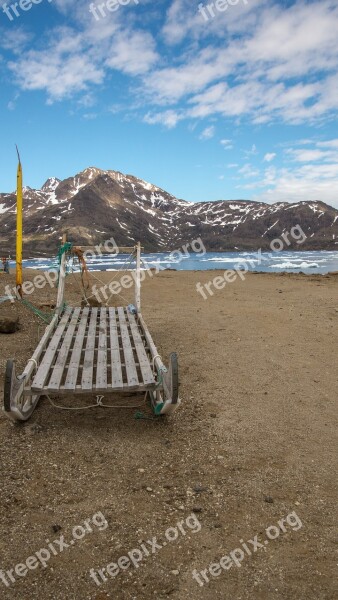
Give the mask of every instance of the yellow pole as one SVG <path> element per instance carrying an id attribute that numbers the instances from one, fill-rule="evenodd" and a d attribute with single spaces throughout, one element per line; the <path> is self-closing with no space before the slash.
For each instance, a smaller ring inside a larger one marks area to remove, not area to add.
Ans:
<path id="1" fill-rule="evenodd" d="M 19 294 L 22 298 L 22 247 L 23 243 L 22 238 L 22 226 L 23 204 L 23 192 L 22 169 L 19 151 L 16 146 L 18 157 L 17 182 L 17 223 L 16 246 L 16 287 Z"/>

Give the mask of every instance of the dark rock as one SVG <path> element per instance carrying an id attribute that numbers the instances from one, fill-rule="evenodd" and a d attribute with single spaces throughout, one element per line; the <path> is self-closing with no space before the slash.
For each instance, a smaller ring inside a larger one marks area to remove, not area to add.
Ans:
<path id="1" fill-rule="evenodd" d="M 198 484 L 193 488 L 194 492 L 199 493 L 201 493 L 207 491 L 207 488 L 201 485 L 202 484 Z"/>
<path id="2" fill-rule="evenodd" d="M 12 334 L 19 330 L 20 329 L 19 318 L 18 316 L 13 316 L 9 317 L 5 316 L 0 316 L 0 333 L 7 334 Z"/>
<path id="3" fill-rule="evenodd" d="M 271 503 L 274 503 L 274 501 L 272 497 L 270 496 L 265 496 L 264 501 L 265 499 L 265 502 L 273 504 Z"/>
<path id="4" fill-rule="evenodd" d="M 62 527 L 61 526 L 56 524 L 57 525 L 53 525 L 52 528 L 52 529 L 54 533 L 58 533 L 61 529 L 62 531 Z"/>

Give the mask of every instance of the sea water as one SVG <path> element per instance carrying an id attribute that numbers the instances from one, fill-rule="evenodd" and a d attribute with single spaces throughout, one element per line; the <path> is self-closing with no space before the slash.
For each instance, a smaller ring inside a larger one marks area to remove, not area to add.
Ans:
<path id="1" fill-rule="evenodd" d="M 146 253 L 141 256 L 144 262 L 142 268 L 157 268 L 161 270 L 167 268 L 181 270 L 205 270 L 216 269 L 220 270 L 246 268 L 251 271 L 270 272 L 285 272 L 296 273 L 301 272 L 309 274 L 324 274 L 338 270 L 338 252 L 334 251 L 282 251 L 278 252 L 220 252 L 192 253 L 180 257 L 176 251 L 173 256 L 169 252 L 163 253 Z M 130 257 L 124 254 L 114 255 L 108 254 L 87 259 L 88 269 L 92 271 L 113 271 L 125 268 L 135 268 L 135 261 L 130 261 Z M 42 270 L 47 270 L 56 266 L 55 259 L 37 258 L 23 261 L 23 267 Z M 15 262 L 10 261 L 10 267 L 15 267 Z M 80 270 L 78 264 L 74 271 Z"/>

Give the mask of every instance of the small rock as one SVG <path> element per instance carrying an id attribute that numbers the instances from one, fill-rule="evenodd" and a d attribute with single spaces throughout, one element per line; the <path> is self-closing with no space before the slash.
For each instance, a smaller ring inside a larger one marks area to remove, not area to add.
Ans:
<path id="1" fill-rule="evenodd" d="M 265 502 L 273 504 L 271 503 L 274 503 L 274 501 L 272 497 L 270 496 L 265 496 L 264 501 L 265 499 Z"/>
<path id="2" fill-rule="evenodd" d="M 147 487 L 146 490 L 148 492 L 153 492 L 153 489 L 151 487 Z"/>
<path id="3" fill-rule="evenodd" d="M 171 571 L 173 575 L 177 575 L 176 576 L 180 574 L 180 571 L 178 570 L 173 570 Z"/>
<path id="4" fill-rule="evenodd" d="M 192 508 L 192 512 L 196 513 L 197 514 L 203 512 L 203 508 L 199 506 L 196 506 Z"/>
<path id="5" fill-rule="evenodd" d="M 212 418 L 217 418 L 217 414 L 213 413 L 211 413 L 210 416 Z"/>
<path id="6" fill-rule="evenodd" d="M 193 488 L 194 492 L 199 493 L 201 493 L 207 491 L 207 488 L 201 485 L 202 484 L 198 484 Z"/>
<path id="7" fill-rule="evenodd" d="M 2 316 L 4 317 L 0 317 L 0 333 L 7 334 L 12 334 L 19 330 L 20 328 L 19 319 L 18 315 L 17 317 L 10 317 Z"/>
<path id="8" fill-rule="evenodd" d="M 33 423 L 33 424 L 28 426 L 26 429 L 29 433 L 39 433 L 43 430 L 42 426 L 37 423 Z"/>
<path id="9" fill-rule="evenodd" d="M 56 524 L 57 525 L 53 525 L 52 528 L 52 529 L 54 533 L 58 533 L 62 528 L 61 526 Z"/>

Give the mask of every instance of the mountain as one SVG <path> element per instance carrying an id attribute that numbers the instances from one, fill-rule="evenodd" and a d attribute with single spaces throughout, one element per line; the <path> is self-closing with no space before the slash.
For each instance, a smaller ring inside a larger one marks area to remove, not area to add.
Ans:
<path id="1" fill-rule="evenodd" d="M 78 245 L 98 245 L 113 237 L 118 245 L 130 246 L 140 239 L 146 251 L 175 250 L 201 236 L 208 251 L 252 250 L 269 249 L 270 242 L 297 225 L 301 226 L 307 238 L 301 249 L 317 249 L 335 250 L 338 243 L 338 210 L 320 201 L 299 202 L 292 204 L 284 202 L 269 204 L 243 200 L 203 202 L 193 203 L 178 199 L 161 189 L 136 177 L 115 171 L 88 168 L 75 176 L 61 181 L 56 178 L 49 178 L 40 190 L 24 187 L 24 257 L 55 255 L 62 232 L 66 231 L 69 239 Z M 15 193 L 0 195 L 0 254 L 7 253 L 15 254 L 16 200 Z M 289 249 L 301 248 L 293 239 Z"/>

